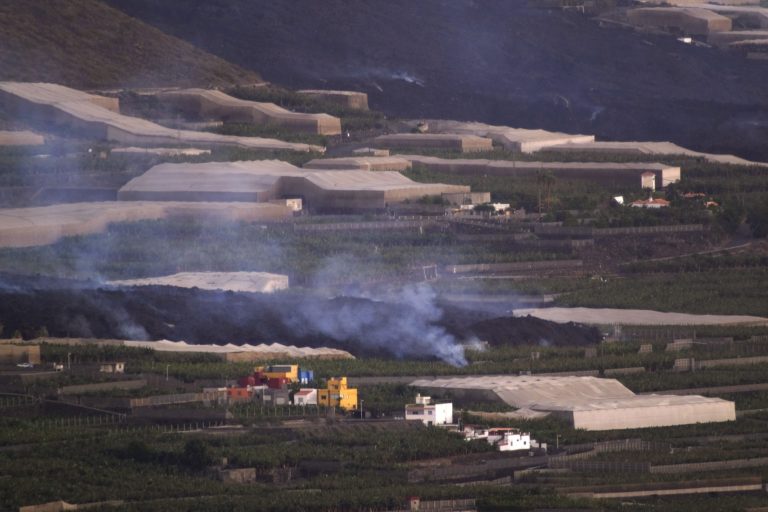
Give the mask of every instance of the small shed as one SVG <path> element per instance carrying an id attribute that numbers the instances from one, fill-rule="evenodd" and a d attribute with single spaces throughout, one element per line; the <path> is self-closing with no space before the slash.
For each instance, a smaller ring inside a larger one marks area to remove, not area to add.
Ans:
<path id="1" fill-rule="evenodd" d="M 303 406 L 310 405 L 317 405 L 318 402 L 317 397 L 317 389 L 309 388 L 303 388 L 294 394 L 293 401 L 294 405 L 299 405 Z"/>

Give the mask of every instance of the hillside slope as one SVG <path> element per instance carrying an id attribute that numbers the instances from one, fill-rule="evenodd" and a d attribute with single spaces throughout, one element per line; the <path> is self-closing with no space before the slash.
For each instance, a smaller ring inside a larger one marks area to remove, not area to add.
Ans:
<path id="1" fill-rule="evenodd" d="M 766 63 L 732 58 L 716 50 L 683 45 L 670 37 L 642 35 L 626 30 L 600 28 L 596 22 L 583 16 L 532 8 L 524 1 L 484 0 L 391 0 L 387 1 L 301 0 L 278 2 L 271 0 L 103 0 L 241 66 L 259 70 L 267 80 L 298 87 L 356 88 L 369 92 L 372 106 L 398 116 L 470 119 L 526 127 L 593 133 L 608 139 L 669 140 L 701 150 L 734 152 L 748 157 L 768 159 L 768 88 Z"/>
<path id="2" fill-rule="evenodd" d="M 94 87 L 172 85 L 208 85 L 237 82 L 253 83 L 261 81 L 257 74 L 240 68 L 129 16 L 96 0 L 0 0 L 0 80 L 37 81 L 55 82 L 76 87 Z"/>

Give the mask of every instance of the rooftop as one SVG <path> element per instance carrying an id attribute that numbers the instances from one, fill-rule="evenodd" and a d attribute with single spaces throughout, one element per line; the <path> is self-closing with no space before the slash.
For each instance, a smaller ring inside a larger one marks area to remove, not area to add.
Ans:
<path id="1" fill-rule="evenodd" d="M 139 142 L 134 139 L 138 136 L 144 142 L 167 143 L 172 140 L 181 143 L 211 145 L 231 145 L 254 149 L 307 151 L 323 151 L 322 147 L 305 144 L 291 143 L 269 138 L 230 136 L 204 132 L 171 129 L 140 118 L 123 115 L 116 111 L 116 100 L 109 98 L 93 95 L 74 89 L 50 83 L 0 82 L 0 91 L 33 104 L 51 106 L 81 122 L 124 132 L 132 143 Z M 110 133 L 107 137 L 119 140 L 124 137 L 117 133 Z"/>
<path id="2" fill-rule="evenodd" d="M 260 161 L 218 162 L 191 164 L 163 164 L 155 166 L 141 176 L 135 178 L 120 189 L 118 197 L 122 199 L 157 199 L 172 198 L 176 199 L 219 198 L 205 194 L 228 194 L 220 196 L 235 201 L 251 201 L 271 199 L 279 196 L 304 195 L 312 193 L 305 185 L 313 185 L 315 195 L 330 191 L 343 192 L 408 192 L 415 198 L 424 195 L 452 192 L 467 191 L 467 186 L 417 183 L 399 173 L 390 171 L 372 172 L 357 170 L 320 170 L 299 168 L 285 162 L 273 160 Z"/>
<path id="3" fill-rule="evenodd" d="M 184 272 L 171 275 L 112 281 L 108 284 L 123 286 L 171 286 L 185 288 L 196 288 L 212 290 L 221 290 L 237 292 L 270 292 L 288 288 L 288 276 L 263 272 Z"/>

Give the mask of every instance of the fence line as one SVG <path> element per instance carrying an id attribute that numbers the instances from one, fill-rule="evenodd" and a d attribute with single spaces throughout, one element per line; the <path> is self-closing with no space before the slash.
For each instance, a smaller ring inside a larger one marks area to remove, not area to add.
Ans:
<path id="1" fill-rule="evenodd" d="M 727 460 L 706 462 L 665 465 L 650 466 L 650 473 L 657 474 L 673 474 L 695 472 L 699 472 L 762 467 L 768 466 L 768 457 L 759 457 L 759 458 Z"/>

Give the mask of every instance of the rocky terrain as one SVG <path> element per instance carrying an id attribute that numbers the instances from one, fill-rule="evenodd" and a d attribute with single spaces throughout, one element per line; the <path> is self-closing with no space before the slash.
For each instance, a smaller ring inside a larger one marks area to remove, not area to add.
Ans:
<path id="1" fill-rule="evenodd" d="M 477 0 L 408 0 L 345 2 L 341 0 L 276 2 L 269 0 L 106 0 L 111 5 L 239 65 L 259 72 L 268 80 L 291 87 L 350 88 L 368 92 L 372 106 L 394 116 L 474 120 L 521 127 L 594 134 L 608 140 L 667 140 L 702 151 L 734 153 L 753 159 L 768 160 L 768 146 L 758 143 L 768 135 L 768 93 L 765 63 L 737 58 L 715 49 L 682 44 L 669 36 L 639 34 L 629 30 L 601 28 L 593 19 L 577 14 L 531 7 L 536 2 Z"/>
<path id="2" fill-rule="evenodd" d="M 4 331 L 7 336 L 18 330 L 26 337 L 34 337 L 44 325 L 50 336 L 149 340 L 158 339 L 183 340 L 189 343 L 276 343 L 312 347 L 325 346 L 347 350 L 357 356 L 389 356 L 452 360 L 458 343 L 476 338 L 489 341 L 493 345 L 537 344 L 578 345 L 593 343 L 599 339 L 597 331 L 572 324 L 558 324 L 533 318 L 495 317 L 491 314 L 463 311 L 454 306 L 445 310 L 427 299 L 405 298 L 399 303 L 355 297 L 322 298 L 290 293 L 268 294 L 237 293 L 155 286 L 131 288 L 105 287 L 97 283 L 5 274 L 0 280 L 0 317 L 5 320 Z"/>

